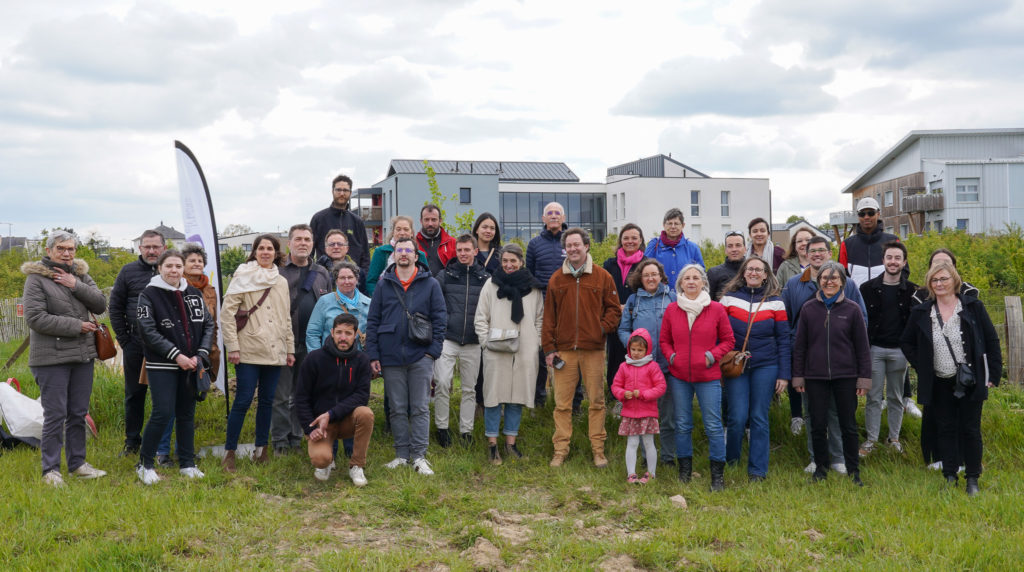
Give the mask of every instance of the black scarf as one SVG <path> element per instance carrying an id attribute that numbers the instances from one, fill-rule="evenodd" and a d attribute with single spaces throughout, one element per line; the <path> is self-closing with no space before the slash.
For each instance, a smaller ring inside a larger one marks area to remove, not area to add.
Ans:
<path id="1" fill-rule="evenodd" d="M 69 274 L 73 274 L 72 266 L 57 262 L 53 260 L 48 256 L 43 256 L 41 261 L 44 265 L 50 268 L 57 268 Z"/>
<path id="2" fill-rule="evenodd" d="M 339 349 L 331 336 L 322 346 L 329 355 L 341 359 L 350 359 L 354 357 L 357 352 L 356 347 L 356 339 L 347 351 L 343 351 Z"/>
<path id="3" fill-rule="evenodd" d="M 503 269 L 499 268 L 492 274 L 492 279 L 497 287 L 497 295 L 499 299 L 511 299 L 511 318 L 514 323 L 519 324 L 524 316 L 522 298 L 530 293 L 531 289 L 542 287 L 526 268 L 521 268 L 511 274 L 506 274 Z"/>

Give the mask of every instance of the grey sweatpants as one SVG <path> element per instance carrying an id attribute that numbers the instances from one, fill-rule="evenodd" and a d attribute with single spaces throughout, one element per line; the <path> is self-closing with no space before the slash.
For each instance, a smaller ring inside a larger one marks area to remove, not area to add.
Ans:
<path id="1" fill-rule="evenodd" d="M 433 373 L 433 358 L 425 354 L 419 361 L 406 366 L 382 366 L 385 390 L 390 403 L 390 418 L 396 457 L 411 460 L 425 457 L 428 445 L 430 416 L 429 405 L 430 386 Z"/>
<path id="2" fill-rule="evenodd" d="M 872 386 L 867 395 L 865 411 L 865 427 L 867 441 L 878 442 L 881 423 L 881 409 L 883 398 L 887 400 L 888 426 L 888 439 L 895 441 L 899 440 L 904 410 L 903 399 L 904 377 L 907 367 L 907 360 L 900 348 L 886 348 L 874 345 L 870 347 L 872 368 Z"/>
<path id="3" fill-rule="evenodd" d="M 82 363 L 32 367 L 31 370 L 41 391 L 40 399 L 44 415 L 41 445 L 42 474 L 61 469 L 61 450 L 65 451 L 68 471 L 72 472 L 85 462 L 86 450 L 86 428 L 85 417 L 88 411 L 93 381 L 94 360 Z"/>

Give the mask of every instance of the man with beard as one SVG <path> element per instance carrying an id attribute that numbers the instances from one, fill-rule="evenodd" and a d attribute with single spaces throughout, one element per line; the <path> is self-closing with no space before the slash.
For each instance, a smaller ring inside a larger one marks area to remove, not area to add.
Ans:
<path id="1" fill-rule="evenodd" d="M 314 247 L 316 255 L 329 254 L 326 245 L 326 238 L 330 229 L 341 229 L 347 238 L 348 254 L 365 275 L 370 263 L 370 252 L 364 223 L 358 215 L 351 210 L 352 179 L 345 175 L 339 175 L 332 181 L 332 190 L 333 200 L 330 206 L 314 214 L 309 223 L 313 233 Z"/>
<path id="2" fill-rule="evenodd" d="M 122 349 L 125 381 L 125 443 L 121 456 L 138 457 L 142 439 L 141 435 L 145 416 L 146 395 L 148 386 L 140 383 L 144 349 L 140 331 L 136 324 L 138 297 L 157 273 L 157 261 L 166 249 L 165 237 L 159 231 L 147 230 L 142 235 L 140 243 L 141 254 L 138 259 L 125 265 L 119 272 L 110 294 L 109 309 L 110 322 L 116 338 Z"/>
<path id="3" fill-rule="evenodd" d="M 431 274 L 438 275 L 455 255 L 456 243 L 455 239 L 449 235 L 441 225 L 440 210 L 436 205 L 429 204 L 421 207 L 420 219 L 421 229 L 416 238 L 419 249 L 425 253 Z"/>
<path id="4" fill-rule="evenodd" d="M 735 277 L 746 256 L 746 248 L 744 236 L 740 233 L 735 231 L 731 231 L 725 235 L 725 248 L 726 258 L 723 263 L 708 270 L 707 274 L 709 282 L 709 292 L 711 299 L 716 301 L 720 298 L 723 289 L 727 282 Z"/>

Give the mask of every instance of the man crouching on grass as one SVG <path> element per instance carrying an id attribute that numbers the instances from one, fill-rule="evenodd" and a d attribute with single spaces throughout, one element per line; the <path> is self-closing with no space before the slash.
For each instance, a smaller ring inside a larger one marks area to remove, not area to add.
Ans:
<path id="1" fill-rule="evenodd" d="M 351 314 L 340 314 L 334 319 L 331 334 L 334 343 L 325 343 L 321 348 L 309 353 L 302 365 L 295 394 L 295 407 L 298 419 L 308 437 L 308 452 L 315 470 L 314 475 L 318 480 L 327 481 L 334 466 L 334 442 L 340 438 L 354 438 L 354 447 L 349 463 L 349 477 L 358 488 L 367 484 L 363 469 L 374 423 L 374 414 L 367 405 L 371 385 L 370 362 L 366 354 L 355 349 L 354 344 L 358 331 L 358 318 Z"/>

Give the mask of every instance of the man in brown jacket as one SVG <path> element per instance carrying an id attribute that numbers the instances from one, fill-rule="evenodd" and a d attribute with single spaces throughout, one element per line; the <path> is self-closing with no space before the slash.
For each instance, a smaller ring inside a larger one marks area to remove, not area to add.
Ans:
<path id="1" fill-rule="evenodd" d="M 554 455 L 550 463 L 552 467 L 561 466 L 568 454 L 572 428 L 571 410 L 573 396 L 581 374 L 589 400 L 589 433 L 595 467 L 606 467 L 608 462 L 604 454 L 604 445 L 606 438 L 604 393 L 605 337 L 616 332 L 621 315 L 621 308 L 613 279 L 607 271 L 595 265 L 589 253 L 590 237 L 585 229 L 571 228 L 563 233 L 561 240 L 567 256 L 560 270 L 552 274 L 547 285 L 542 332 L 542 343 L 548 366 L 555 368 L 554 377 L 555 407 L 554 412 L 555 432 L 553 437 Z"/>

